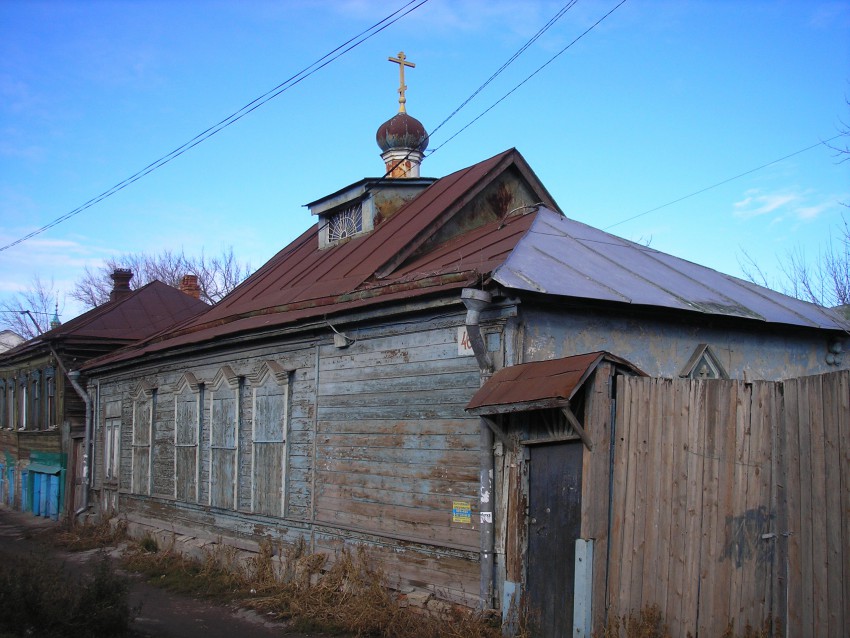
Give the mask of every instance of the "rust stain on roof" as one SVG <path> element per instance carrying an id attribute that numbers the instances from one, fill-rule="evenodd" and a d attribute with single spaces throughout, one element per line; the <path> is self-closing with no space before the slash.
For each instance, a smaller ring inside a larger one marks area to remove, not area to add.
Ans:
<path id="1" fill-rule="evenodd" d="M 516 411 L 531 404 L 548 403 L 551 407 L 569 402 L 600 363 L 607 361 L 615 363 L 645 377 L 645 374 L 629 362 L 606 352 L 594 352 L 569 357 L 515 365 L 499 370 L 479 389 L 466 406 L 466 410 L 474 414 L 493 414 Z"/>

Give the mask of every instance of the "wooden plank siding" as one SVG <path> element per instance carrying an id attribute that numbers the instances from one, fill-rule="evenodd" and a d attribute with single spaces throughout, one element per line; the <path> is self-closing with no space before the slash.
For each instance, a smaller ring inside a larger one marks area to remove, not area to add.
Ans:
<path id="1" fill-rule="evenodd" d="M 844 636 L 848 619 L 848 560 L 847 531 L 850 527 L 850 467 L 848 446 L 850 418 L 850 371 L 776 382 L 715 381 L 618 377 L 609 560 L 603 572 L 607 578 L 608 616 L 658 604 L 673 635 L 720 635 L 730 621 L 737 632 L 776 617 L 785 635 Z M 605 604 L 596 593 L 594 606 Z"/>
<path id="2" fill-rule="evenodd" d="M 472 551 L 479 548 L 477 510 L 479 454 L 478 420 L 465 416 L 464 407 L 481 382 L 475 358 L 458 355 L 456 325 L 408 334 L 361 339 L 344 351 L 329 346 L 320 349 L 316 476 L 316 517 L 319 522 L 393 537 L 406 541 L 438 544 Z M 467 501 L 472 507 L 472 523 L 453 523 L 451 513 L 454 500 Z"/>
<path id="3" fill-rule="evenodd" d="M 119 496 L 119 513 L 138 525 L 158 526 L 177 534 L 253 546 L 265 536 L 285 543 L 303 540 L 312 551 L 331 553 L 351 544 L 364 544 L 401 590 L 427 589 L 440 597 L 476 606 L 479 589 L 479 420 L 463 410 L 480 383 L 480 373 L 474 355 L 458 353 L 458 330 L 464 315 L 461 311 L 421 324 L 377 325 L 356 330 L 354 343 L 341 350 L 328 339 L 307 339 L 295 347 L 270 345 L 219 351 L 99 380 L 101 401 L 121 401 L 119 484 L 98 482 L 94 489 Z M 286 410 L 284 434 L 254 421 Z M 452 521 L 453 502 L 468 502 L 473 517 L 469 523 Z M 262 369 L 264 364 L 286 388 L 286 397 Z"/>

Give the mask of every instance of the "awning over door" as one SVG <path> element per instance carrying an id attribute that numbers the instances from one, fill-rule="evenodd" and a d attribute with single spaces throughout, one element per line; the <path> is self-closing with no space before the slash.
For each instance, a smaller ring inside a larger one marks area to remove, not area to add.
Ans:
<path id="1" fill-rule="evenodd" d="M 647 376 L 644 372 L 626 360 L 606 352 L 595 352 L 563 358 L 515 365 L 497 371 L 476 393 L 466 407 L 468 413 L 481 416 L 566 406 L 601 362 L 607 361 L 636 375 Z"/>

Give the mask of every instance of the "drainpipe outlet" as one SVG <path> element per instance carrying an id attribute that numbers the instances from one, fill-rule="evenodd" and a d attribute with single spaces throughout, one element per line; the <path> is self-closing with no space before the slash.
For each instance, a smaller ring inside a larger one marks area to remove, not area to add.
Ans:
<path id="1" fill-rule="evenodd" d="M 482 372 L 493 372 L 493 364 L 485 345 L 479 325 L 480 313 L 492 303 L 492 296 L 487 291 L 471 288 L 464 288 L 462 292 L 462 300 L 467 309 L 466 324 L 467 332 L 475 355 Z"/>

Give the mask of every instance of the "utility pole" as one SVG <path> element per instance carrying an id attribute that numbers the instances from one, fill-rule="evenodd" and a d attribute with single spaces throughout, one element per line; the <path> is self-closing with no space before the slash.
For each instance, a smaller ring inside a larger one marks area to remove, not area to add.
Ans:
<path id="1" fill-rule="evenodd" d="M 44 333 L 33 316 L 30 310 L 20 310 L 20 314 L 29 316 L 30 319 L 35 327 L 36 331 L 40 335 Z"/>

